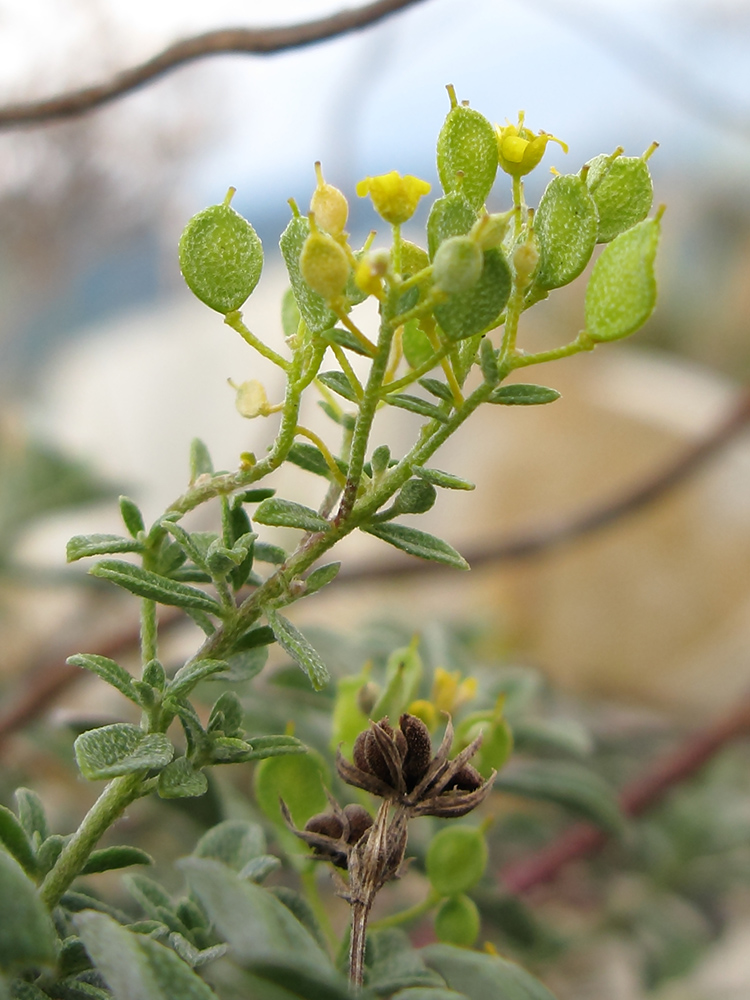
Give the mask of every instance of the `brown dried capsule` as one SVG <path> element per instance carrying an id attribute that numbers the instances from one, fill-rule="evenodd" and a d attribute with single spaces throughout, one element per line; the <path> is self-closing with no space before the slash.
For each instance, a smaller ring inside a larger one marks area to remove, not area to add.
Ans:
<path id="1" fill-rule="evenodd" d="M 339 817 L 330 813 L 320 813 L 310 818 L 305 825 L 304 831 L 319 834 L 337 840 L 341 838 L 343 831 L 343 823 Z"/>
<path id="2" fill-rule="evenodd" d="M 403 763 L 403 773 L 407 791 L 411 791 L 425 775 L 429 766 L 432 756 L 432 748 L 429 730 L 422 720 L 413 715 L 403 714 L 400 719 L 400 729 L 404 734 L 407 745 L 407 750 Z"/>
<path id="3" fill-rule="evenodd" d="M 362 837 L 373 825 L 373 819 L 369 812 L 361 805 L 352 803 L 345 806 L 343 811 L 349 826 L 346 842 L 350 845 L 357 844 Z"/>

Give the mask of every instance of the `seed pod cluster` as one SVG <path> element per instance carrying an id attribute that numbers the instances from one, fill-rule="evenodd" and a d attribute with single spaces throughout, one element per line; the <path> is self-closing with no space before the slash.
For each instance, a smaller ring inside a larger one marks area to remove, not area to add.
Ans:
<path id="1" fill-rule="evenodd" d="M 373 818 L 365 808 L 358 804 L 348 804 L 342 810 L 334 801 L 332 811 L 317 814 L 310 818 L 298 835 L 312 848 L 317 858 L 331 861 L 336 867 L 347 869 L 350 849 L 359 842 L 372 826 Z"/>
<path id="2" fill-rule="evenodd" d="M 263 260 L 262 244 L 252 225 L 228 204 L 235 190 L 231 188 L 224 203 L 207 208 L 197 214 L 189 221 L 180 238 L 178 251 L 181 271 L 188 286 L 197 297 L 212 309 L 224 314 L 240 309 L 255 288 L 261 275 Z"/>

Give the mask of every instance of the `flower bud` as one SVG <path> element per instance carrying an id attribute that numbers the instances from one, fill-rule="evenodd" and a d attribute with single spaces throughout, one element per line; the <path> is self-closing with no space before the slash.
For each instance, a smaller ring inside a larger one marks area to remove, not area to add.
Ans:
<path id="1" fill-rule="evenodd" d="M 319 160 L 315 165 L 317 180 L 317 186 L 312 196 L 310 204 L 310 211 L 314 214 L 317 225 L 332 236 L 338 236 L 343 232 L 348 216 L 348 204 L 344 195 L 340 190 L 324 181 Z"/>
<path id="2" fill-rule="evenodd" d="M 483 254 L 477 243 L 468 236 L 455 236 L 443 241 L 438 248 L 433 261 L 433 280 L 436 288 L 450 294 L 466 291 L 476 284 L 481 274 L 483 265 Z"/>
<path id="3" fill-rule="evenodd" d="M 189 221 L 179 240 L 179 259 L 181 271 L 188 286 L 197 297 L 212 309 L 225 314 L 240 308 L 258 284 L 263 264 L 262 244 L 251 224 L 229 206 L 235 190 L 230 188 L 224 203 L 204 209 Z"/>
<path id="4" fill-rule="evenodd" d="M 530 284 L 539 263 L 539 250 L 535 240 L 531 234 L 528 239 L 517 246 L 513 253 L 512 259 L 516 285 L 523 290 Z"/>
<path id="5" fill-rule="evenodd" d="M 311 218 L 311 231 L 304 243 L 299 260 L 300 274 L 308 286 L 325 300 L 329 302 L 340 296 L 345 288 L 351 269 L 348 257 L 344 249 L 332 236 L 319 230 Z"/>

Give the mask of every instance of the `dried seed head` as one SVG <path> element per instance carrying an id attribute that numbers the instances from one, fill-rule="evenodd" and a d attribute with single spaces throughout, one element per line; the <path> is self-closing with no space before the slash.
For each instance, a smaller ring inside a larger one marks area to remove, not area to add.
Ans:
<path id="1" fill-rule="evenodd" d="M 484 784 L 484 780 L 481 774 L 470 764 L 465 764 L 454 776 L 450 789 L 465 791 L 473 791 L 479 788 Z"/>
<path id="2" fill-rule="evenodd" d="M 359 842 L 364 834 L 372 827 L 373 821 L 372 817 L 368 811 L 362 806 L 357 804 L 350 804 L 345 806 L 343 811 L 349 824 L 349 831 L 346 840 L 349 845 L 353 845 Z"/>
<path id="3" fill-rule="evenodd" d="M 403 762 L 403 772 L 407 791 L 411 791 L 426 774 L 432 755 L 432 749 L 429 730 L 422 720 L 413 715 L 403 714 L 400 719 L 400 729 L 403 733 L 407 744 L 407 750 Z"/>
<path id="4" fill-rule="evenodd" d="M 330 813 L 320 813 L 310 818 L 305 825 L 304 831 L 323 835 L 331 838 L 337 840 L 341 838 L 343 833 L 343 823 L 339 817 Z"/>

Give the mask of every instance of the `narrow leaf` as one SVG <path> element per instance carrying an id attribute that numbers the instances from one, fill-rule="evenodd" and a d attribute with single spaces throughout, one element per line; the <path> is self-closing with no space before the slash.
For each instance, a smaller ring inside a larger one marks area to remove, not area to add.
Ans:
<path id="1" fill-rule="evenodd" d="M 138 848 L 127 846 L 114 846 L 93 851 L 89 857 L 84 867 L 81 871 L 81 875 L 86 875 L 124 868 L 134 865 L 152 865 L 154 862 L 150 855 Z"/>
<path id="2" fill-rule="evenodd" d="M 174 748 L 168 738 L 161 734 L 146 734 L 139 727 L 122 723 L 118 723 L 85 732 L 73 743 L 77 761 L 83 776 L 89 780 L 107 779 L 143 770 L 160 769 L 167 765 L 174 755 Z"/>
<path id="3" fill-rule="evenodd" d="M 9 908 L 9 913 L 0 926 L 0 971 L 20 971 L 41 965 L 50 965 L 55 961 L 57 937 L 50 915 L 37 894 L 37 887 L 24 872 L 16 860 L 0 850 L 0 897 Z"/>
<path id="4" fill-rule="evenodd" d="M 275 565 L 279 565 L 283 564 L 287 557 L 286 551 L 281 547 L 259 541 L 255 543 L 254 554 L 257 561 Z"/>
<path id="5" fill-rule="evenodd" d="M 342 328 L 335 327 L 325 331 L 322 335 L 324 339 L 330 343 L 333 343 L 352 351 L 360 355 L 369 357 L 370 353 L 351 332 Z"/>
<path id="6" fill-rule="evenodd" d="M 412 471 L 414 475 L 434 485 L 442 488 L 458 490 L 474 490 L 476 485 L 466 480 L 440 470 L 428 468 L 420 466 L 413 466 Z"/>
<path id="7" fill-rule="evenodd" d="M 198 842 L 193 853 L 195 857 L 210 858 L 219 861 L 238 872 L 244 869 L 249 863 L 266 854 L 266 838 L 263 829 L 259 824 L 237 819 L 231 819 L 221 822 L 204 833 Z"/>
<path id="8" fill-rule="evenodd" d="M 129 552 L 144 552 L 144 545 L 135 539 L 109 534 L 90 534 L 75 536 L 68 541 L 66 549 L 66 556 L 67 562 L 73 562 L 89 556 Z"/>
<path id="9" fill-rule="evenodd" d="M 571 762 L 559 761 L 529 762 L 510 766 L 498 776 L 495 783 L 496 789 L 527 797 L 556 803 L 610 831 L 617 832 L 623 828 L 623 819 L 613 790 L 600 776 L 585 767 Z"/>
<path id="10" fill-rule="evenodd" d="M 215 674 L 228 671 L 230 667 L 227 661 L 219 660 L 201 659 L 188 664 L 179 669 L 168 685 L 167 690 L 168 695 L 174 698 L 183 698 L 190 693 L 199 682 Z"/>
<path id="11" fill-rule="evenodd" d="M 330 527 L 329 523 L 312 509 L 298 503 L 280 498 L 271 498 L 262 502 L 256 510 L 254 520 L 258 523 L 273 526 L 291 527 L 313 532 L 328 531 Z"/>
<path id="12" fill-rule="evenodd" d="M 334 562 L 317 568 L 311 572 L 305 580 L 306 589 L 304 593 L 308 596 L 320 590 L 335 579 L 341 567 L 341 562 Z"/>
<path id="13" fill-rule="evenodd" d="M 306 674 L 315 690 L 321 690 L 328 682 L 330 677 L 326 667 L 319 655 L 305 638 L 290 621 L 279 614 L 273 609 L 267 609 L 266 616 L 278 643 Z"/>
<path id="14" fill-rule="evenodd" d="M 330 480 L 331 472 L 321 451 L 314 445 L 302 442 L 295 442 L 287 456 L 287 460 L 302 469 Z"/>
<path id="15" fill-rule="evenodd" d="M 552 402 L 560 398 L 560 392 L 552 388 L 533 384 L 516 383 L 499 387 L 493 391 L 488 400 L 491 403 L 506 405 L 539 405 Z"/>
<path id="16" fill-rule="evenodd" d="M 0 804 L 0 841 L 8 853 L 13 856 L 26 873 L 33 876 L 37 874 L 37 864 L 32 846 L 23 828 L 14 813 Z"/>
<path id="17" fill-rule="evenodd" d="M 139 596 L 167 605 L 194 609 L 218 615 L 222 612 L 221 605 L 214 599 L 198 589 L 173 581 L 141 568 L 118 560 L 103 560 L 90 570 L 91 575 L 108 580 Z"/>
<path id="18" fill-rule="evenodd" d="M 423 531 L 400 524 L 390 522 L 363 527 L 360 529 L 383 540 L 409 554 L 467 571 L 470 567 L 465 559 L 451 546 L 445 541 Z"/>
<path id="19" fill-rule="evenodd" d="M 322 372 L 317 375 L 318 380 L 334 392 L 351 402 L 357 402 L 357 396 L 351 384 L 343 372 L 335 371 Z"/>
<path id="20" fill-rule="evenodd" d="M 30 789 L 20 786 L 15 792 L 14 796 L 16 800 L 18 814 L 21 825 L 29 838 L 38 837 L 40 841 L 44 841 L 50 833 L 43 804 L 37 793 Z"/>
<path id="21" fill-rule="evenodd" d="M 420 385 L 433 395 L 445 401 L 452 402 L 453 398 L 450 388 L 447 384 L 436 379 L 428 377 L 423 377 L 418 380 Z"/>
<path id="22" fill-rule="evenodd" d="M 134 539 L 141 531 L 145 531 L 145 524 L 140 510 L 136 503 L 128 497 L 123 495 L 119 497 L 120 512 L 125 526 Z"/>
<path id="23" fill-rule="evenodd" d="M 303 754 L 307 752 L 306 746 L 294 737 L 282 735 L 273 735 L 261 737 L 251 737 L 249 741 L 253 751 L 247 756 L 247 760 L 254 759 L 261 760 L 267 758 L 295 754 Z"/>
<path id="24" fill-rule="evenodd" d="M 69 657 L 66 662 L 71 665 L 75 665 L 94 673 L 136 704 L 140 703 L 137 693 L 133 685 L 133 678 L 126 670 L 114 661 L 102 655 L 80 653 Z"/>
<path id="25" fill-rule="evenodd" d="M 197 478 L 202 475 L 211 475 L 213 472 L 213 464 L 207 447 L 203 441 L 195 437 L 191 442 L 190 451 L 190 484 L 193 485 Z"/>
<path id="26" fill-rule="evenodd" d="M 384 401 L 388 404 L 437 420 L 442 423 L 448 423 L 449 417 L 435 405 L 417 397 L 408 394 L 400 393 L 390 393 L 384 397 Z"/>

